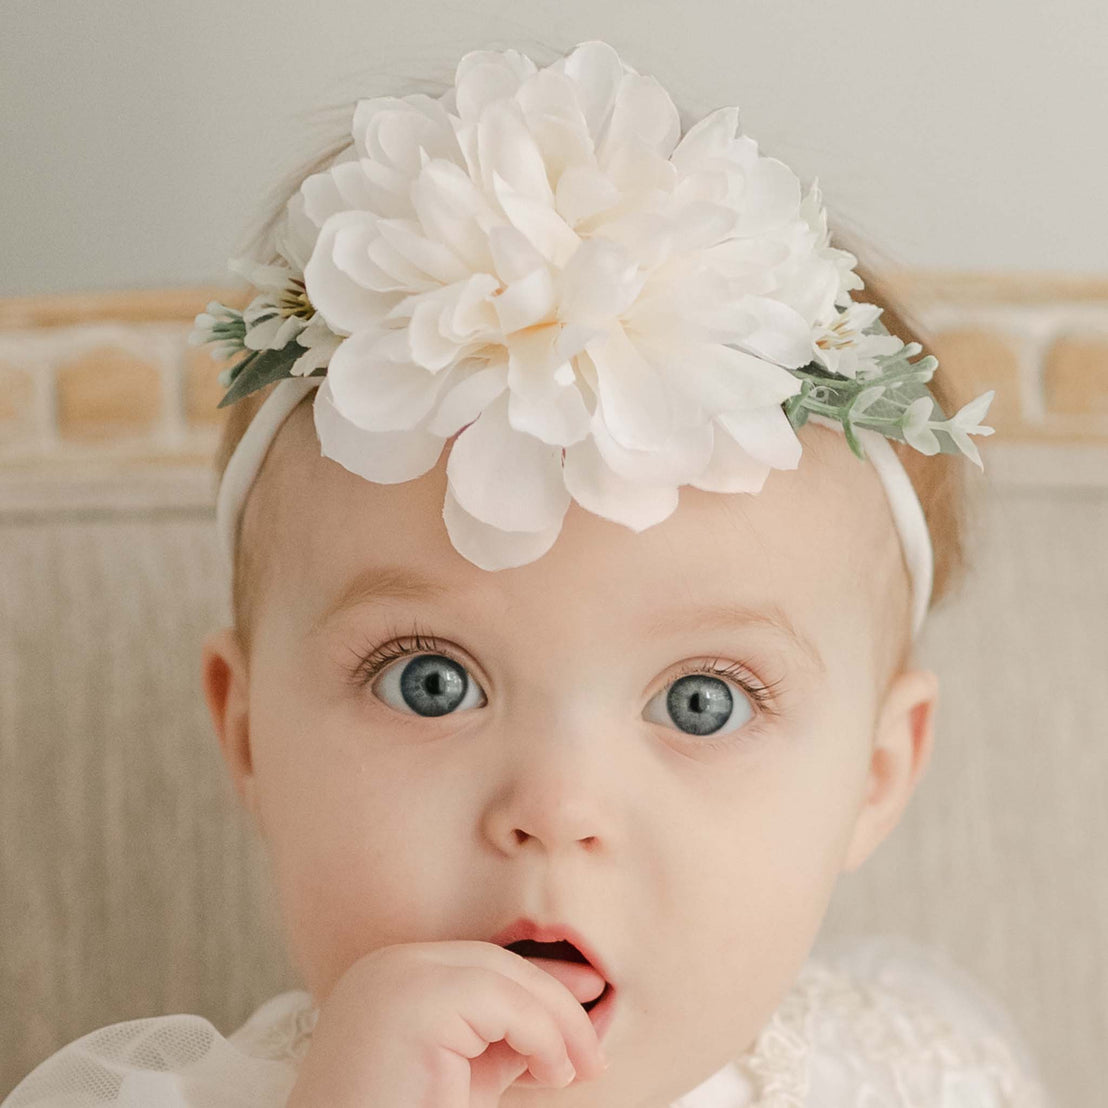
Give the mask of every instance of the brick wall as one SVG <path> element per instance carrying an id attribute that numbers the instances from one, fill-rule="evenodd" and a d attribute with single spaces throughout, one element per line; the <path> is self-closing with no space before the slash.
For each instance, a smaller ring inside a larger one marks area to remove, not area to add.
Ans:
<path id="1" fill-rule="evenodd" d="M 248 295 L 218 286 L 0 299 L 0 469 L 6 472 L 78 471 L 93 466 L 105 472 L 172 465 L 208 465 L 226 412 L 216 409 L 223 392 L 216 379 L 223 365 L 185 342 L 194 316 L 213 298 L 243 307 Z M 927 337 L 944 373 L 958 376 L 967 397 L 993 387 L 997 392 L 986 421 L 997 433 L 978 442 L 987 466 L 990 447 L 999 442 L 1080 443 L 1108 446 L 1108 280 L 1035 275 L 942 274 L 933 272 L 896 274 L 891 284 Z"/>

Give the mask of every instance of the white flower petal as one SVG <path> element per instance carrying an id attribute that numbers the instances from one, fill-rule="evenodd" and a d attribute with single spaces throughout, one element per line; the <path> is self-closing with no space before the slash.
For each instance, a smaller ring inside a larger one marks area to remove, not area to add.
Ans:
<path id="1" fill-rule="evenodd" d="M 553 196 L 542 155 L 524 119 L 519 105 L 511 100 L 500 100 L 487 105 L 478 123 L 478 147 L 486 188 L 491 190 L 497 177 L 503 180 L 507 190 L 522 200 L 530 200 L 552 212 Z"/>
<path id="2" fill-rule="evenodd" d="M 424 166 L 411 188 L 411 201 L 424 232 L 430 238 L 445 243 L 469 271 L 486 272 L 492 270 L 491 236 L 483 229 L 496 218 L 493 207 L 462 167 L 446 160 L 436 159 Z"/>
<path id="3" fill-rule="evenodd" d="M 628 480 L 612 470 L 601 455 L 592 436 L 566 447 L 564 466 L 565 485 L 576 501 L 591 512 L 639 532 L 662 521 L 672 514 L 679 502 L 678 489 L 673 485 L 654 485 Z"/>
<path id="4" fill-rule="evenodd" d="M 503 393 L 482 411 L 476 420 L 462 431 L 453 443 L 447 466 L 447 473 L 454 495 L 465 510 L 482 521 L 505 530 L 541 531 L 562 518 L 570 500 L 562 476 L 561 450 L 511 428 L 507 416 L 507 396 Z"/>
<path id="5" fill-rule="evenodd" d="M 929 456 L 941 452 L 941 446 L 935 434 L 927 425 L 931 418 L 935 407 L 933 399 L 929 394 L 915 399 L 905 410 L 902 427 L 905 441 L 919 452 Z"/>
<path id="6" fill-rule="evenodd" d="M 394 295 L 375 291 L 360 284 L 339 266 L 334 257 L 335 238 L 347 226 L 364 226 L 366 213 L 342 211 L 333 215 L 324 223 L 304 272 L 305 288 L 310 301 L 332 329 L 339 333 L 349 333 L 374 326 L 391 307 L 395 299 Z"/>
<path id="7" fill-rule="evenodd" d="M 424 156 L 460 161 L 460 152 L 445 105 L 424 94 L 414 94 L 401 98 L 389 96 L 363 99 L 356 104 L 350 131 L 355 143 L 355 158 L 390 167 L 410 180 L 418 174 Z"/>
<path id="8" fill-rule="evenodd" d="M 721 413 L 717 418 L 727 432 L 754 458 L 777 469 L 796 469 L 799 464 L 802 451 L 802 445 L 783 410 L 779 405 L 771 405 L 767 407 Z"/>
<path id="9" fill-rule="evenodd" d="M 979 426 L 995 396 L 995 390 L 989 390 L 966 404 L 951 417 L 954 424 L 965 431 L 975 430 L 982 434 L 987 430 L 990 434 L 993 430 Z"/>
<path id="10" fill-rule="evenodd" d="M 514 191 L 495 169 L 492 175 L 493 191 L 502 209 L 509 220 L 542 255 L 545 261 L 554 266 L 563 267 L 579 247 L 581 240 L 550 204 L 535 200 Z"/>
<path id="11" fill-rule="evenodd" d="M 582 241 L 561 273 L 560 317 L 576 321 L 600 323 L 625 312 L 633 303 L 646 277 L 638 274 L 638 267 L 621 245 L 602 239 Z"/>
<path id="12" fill-rule="evenodd" d="M 983 472 L 984 467 L 978 449 L 966 432 L 956 425 L 952 425 L 947 428 L 959 449 Z"/>
<path id="13" fill-rule="evenodd" d="M 444 391 L 433 414 L 426 422 L 427 431 L 450 438 L 460 429 L 475 420 L 483 409 L 507 388 L 507 365 L 503 362 L 499 362 L 463 375 L 460 371 L 456 383 Z"/>
<path id="14" fill-rule="evenodd" d="M 325 367 L 339 344 L 344 341 L 337 336 L 332 336 L 331 340 L 312 343 L 306 348 L 304 353 L 299 356 L 290 368 L 290 373 L 294 376 L 307 376 L 312 374 L 316 369 Z"/>
<path id="15" fill-rule="evenodd" d="M 423 283 L 433 283 L 441 286 L 466 279 L 470 274 L 459 258 L 446 245 L 424 237 L 416 220 L 382 219 L 377 224 L 382 242 L 375 244 L 376 257 L 383 267 L 396 274 L 404 274 L 411 285 L 417 288 Z M 383 252 L 386 245 L 391 250 L 387 258 Z"/>
<path id="16" fill-rule="evenodd" d="M 778 404 L 801 391 L 802 382 L 787 370 L 753 355 L 721 344 L 689 343 L 682 353 L 672 355 L 661 363 L 666 377 L 696 399 L 710 416 L 726 411 Z"/>
<path id="17" fill-rule="evenodd" d="M 347 210 L 347 205 L 330 171 L 326 171 L 310 175 L 302 182 L 299 191 L 303 199 L 302 209 L 305 215 L 317 228 L 322 229 L 328 219 L 336 214 Z"/>
<path id="18" fill-rule="evenodd" d="M 464 54 L 455 68 L 454 86 L 457 113 L 465 122 L 476 121 L 488 105 L 503 98 L 514 96 L 523 82 L 538 71 L 532 60 L 514 49 L 499 51 L 479 49 Z"/>
<path id="19" fill-rule="evenodd" d="M 330 382 L 335 406 L 351 423 L 368 430 L 383 431 L 411 429 L 425 416 L 449 382 L 450 373 L 432 373 L 405 358 L 406 331 L 391 332 L 370 329 L 358 332 L 344 340 L 331 356 L 327 376 Z"/>
<path id="20" fill-rule="evenodd" d="M 333 263 L 347 276 L 360 287 L 380 293 L 408 292 L 412 288 L 439 288 L 438 284 L 401 257 L 383 239 L 379 220 L 371 212 L 349 212 L 345 225 L 336 229 L 332 251 Z"/>
<path id="21" fill-rule="evenodd" d="M 418 428 L 404 431 L 368 431 L 348 421 L 335 406 L 328 382 L 328 376 L 324 376 L 313 404 L 314 421 L 323 456 L 330 458 L 351 472 L 367 480 L 384 484 L 400 483 L 418 477 L 433 467 L 441 455 L 444 439 Z"/>
<path id="22" fill-rule="evenodd" d="M 527 432 L 547 443 L 566 446 L 588 435 L 592 410 L 582 391 L 582 385 L 574 366 L 561 352 L 562 335 L 556 326 L 534 328 L 508 337 L 509 422 L 515 429 Z"/>
<path id="23" fill-rule="evenodd" d="M 812 330 L 810 324 L 792 307 L 770 297 L 748 296 L 737 307 L 749 313 L 755 322 L 755 327 L 747 331 L 737 343 L 751 352 L 786 368 L 799 368 L 812 360 Z"/>
<path id="24" fill-rule="evenodd" d="M 603 167 L 612 152 L 641 146 L 661 158 L 668 159 L 673 152 L 681 134 L 681 124 L 678 110 L 666 89 L 655 78 L 627 72 L 618 85 L 608 128 L 598 148 L 598 160 Z"/>
<path id="25" fill-rule="evenodd" d="M 617 322 L 606 334 L 590 341 L 586 349 L 596 368 L 600 400 L 608 429 L 617 442 L 629 449 L 655 450 L 664 443 L 673 427 L 673 418 L 668 391 L 660 372 L 645 360 Z"/>
<path id="26" fill-rule="evenodd" d="M 616 97 L 626 71 L 633 69 L 624 63 L 615 49 L 609 43 L 599 40 L 588 40 L 577 45 L 571 53 L 555 60 L 550 68 L 565 75 L 574 82 L 583 113 L 588 123 L 589 131 L 594 142 L 598 139 L 611 116 Z"/>
<path id="27" fill-rule="evenodd" d="M 710 461 L 699 474 L 686 483 L 707 491 L 726 493 L 759 493 L 762 489 L 771 467 L 755 458 L 740 446 L 726 429 L 719 423 L 711 424 L 713 432 L 713 451 Z"/>
<path id="28" fill-rule="evenodd" d="M 621 198 L 620 191 L 607 175 L 589 165 L 572 165 L 560 175 L 556 190 L 556 209 L 571 227 L 615 206 Z"/>
<path id="29" fill-rule="evenodd" d="M 269 349 L 273 339 L 281 328 L 285 321 L 280 315 L 274 314 L 268 318 L 250 325 L 245 333 L 243 341 L 247 348 L 257 351 Z"/>
<path id="30" fill-rule="evenodd" d="M 551 377 L 548 389 L 542 393 L 522 393 L 512 389 L 509 394 L 508 419 L 514 430 L 525 432 L 550 445 L 565 446 L 579 441 L 589 433 L 590 415 L 576 384 L 561 386 Z"/>
<path id="31" fill-rule="evenodd" d="M 459 344 L 444 335 L 441 320 L 446 308 L 442 297 L 428 297 L 415 306 L 408 329 L 408 335 L 412 361 L 419 367 L 435 372 L 450 364 L 458 357 L 460 349 Z"/>
<path id="32" fill-rule="evenodd" d="M 448 485 L 445 495 L 442 514 L 451 543 L 460 554 L 481 569 L 493 571 L 519 566 L 535 561 L 553 546 L 562 528 L 562 517 L 548 527 L 536 532 L 506 531 L 487 524 L 466 512 L 459 503 Z"/>
<path id="33" fill-rule="evenodd" d="M 799 180 L 788 166 L 774 158 L 760 157 L 748 171 L 747 186 L 740 215 L 736 228 L 736 234 L 742 237 L 764 234 L 780 227 L 789 221 L 799 218 L 801 188 Z"/>
<path id="34" fill-rule="evenodd" d="M 630 481 L 661 485 L 677 485 L 688 483 L 693 476 L 702 472 L 712 453 L 712 428 L 710 422 L 702 422 L 695 426 L 675 431 L 662 447 L 653 451 L 630 450 L 621 446 L 610 436 L 602 420 L 594 415 L 591 424 L 592 435 L 598 451 L 606 464 L 615 474 Z"/>
<path id="35" fill-rule="evenodd" d="M 553 281 L 549 269 L 545 265 L 509 285 L 492 301 L 502 333 L 508 335 L 543 322 L 552 321 L 556 308 L 556 302 Z"/>

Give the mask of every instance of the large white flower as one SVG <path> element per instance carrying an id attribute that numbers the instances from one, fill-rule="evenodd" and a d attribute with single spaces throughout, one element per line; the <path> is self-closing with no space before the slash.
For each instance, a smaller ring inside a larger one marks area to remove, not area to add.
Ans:
<path id="1" fill-rule="evenodd" d="M 737 108 L 715 110 L 682 135 L 678 110 L 657 80 L 639 75 L 606 43 L 590 40 L 542 70 L 518 51 L 475 50 L 459 60 L 453 87 L 438 100 L 422 95 L 361 100 L 352 115 L 353 146 L 327 170 L 307 178 L 287 211 L 298 242 L 315 237 L 302 271 L 308 300 L 339 340 L 314 405 L 322 452 L 372 481 L 412 480 L 432 467 L 452 435 L 444 518 L 454 547 L 481 568 L 498 569 L 533 561 L 553 545 L 570 501 L 640 532 L 674 511 L 682 483 L 713 491 L 760 491 L 770 468 L 795 469 L 802 447 L 780 405 L 801 389 L 793 370 L 820 358 L 827 367 L 854 376 L 877 348 L 858 344 L 860 313 L 851 304 L 854 256 L 831 248 L 816 186 L 803 198 L 796 174 L 739 133 Z"/>

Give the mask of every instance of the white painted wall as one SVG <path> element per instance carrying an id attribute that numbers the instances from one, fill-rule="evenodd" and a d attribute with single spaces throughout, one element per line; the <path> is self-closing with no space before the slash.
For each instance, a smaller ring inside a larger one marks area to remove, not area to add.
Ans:
<path id="1" fill-rule="evenodd" d="M 0 0 L 0 294 L 154 286 L 229 280 L 224 263 L 264 210 L 266 191 L 327 141 L 310 126 L 312 111 L 365 96 L 414 91 L 418 77 L 449 81 L 459 55 L 478 46 L 517 47 L 543 65 L 584 38 L 605 38 L 640 72 L 659 78 L 681 108 L 697 117 L 722 104 L 739 104 L 745 131 L 807 181 L 818 174 L 832 218 L 863 231 L 894 261 L 913 266 L 977 270 L 1108 271 L 1108 4 L 1100 0 L 714 0 L 707 2 L 584 0 L 406 0 L 394 2 L 254 0 Z"/>

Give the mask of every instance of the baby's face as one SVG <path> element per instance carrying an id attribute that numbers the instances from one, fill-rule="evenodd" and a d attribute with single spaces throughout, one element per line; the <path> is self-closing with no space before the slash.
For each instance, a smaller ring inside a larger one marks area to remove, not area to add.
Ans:
<path id="1" fill-rule="evenodd" d="M 267 462 L 267 478 L 279 475 L 273 578 L 260 604 L 247 682 L 236 672 L 249 731 L 249 761 L 238 762 L 223 740 L 236 786 L 256 818 L 268 849 L 293 958 L 318 1003 L 361 955 L 389 943 L 489 938 L 519 916 L 569 924 L 583 935 L 607 965 L 618 995 L 604 1047 L 613 1064 L 602 1079 L 565 1090 L 512 1088 L 503 1105 L 666 1104 L 750 1046 L 792 983 L 811 948 L 839 873 L 858 864 L 879 838 L 866 805 L 879 694 L 875 636 L 887 596 L 906 604 L 907 582 L 883 489 L 872 467 L 857 460 L 837 433 L 808 424 L 798 471 L 772 471 L 761 494 L 717 494 L 683 486 L 678 508 L 662 523 L 638 534 L 571 504 L 554 547 L 534 563 L 493 573 L 476 568 L 452 548 L 442 518 L 446 455 L 423 477 L 394 486 L 369 483 L 320 455 L 307 405 L 283 426 Z M 420 655 L 395 658 L 367 679 L 365 659 L 380 647 L 415 646 L 413 629 L 421 635 Z"/>

